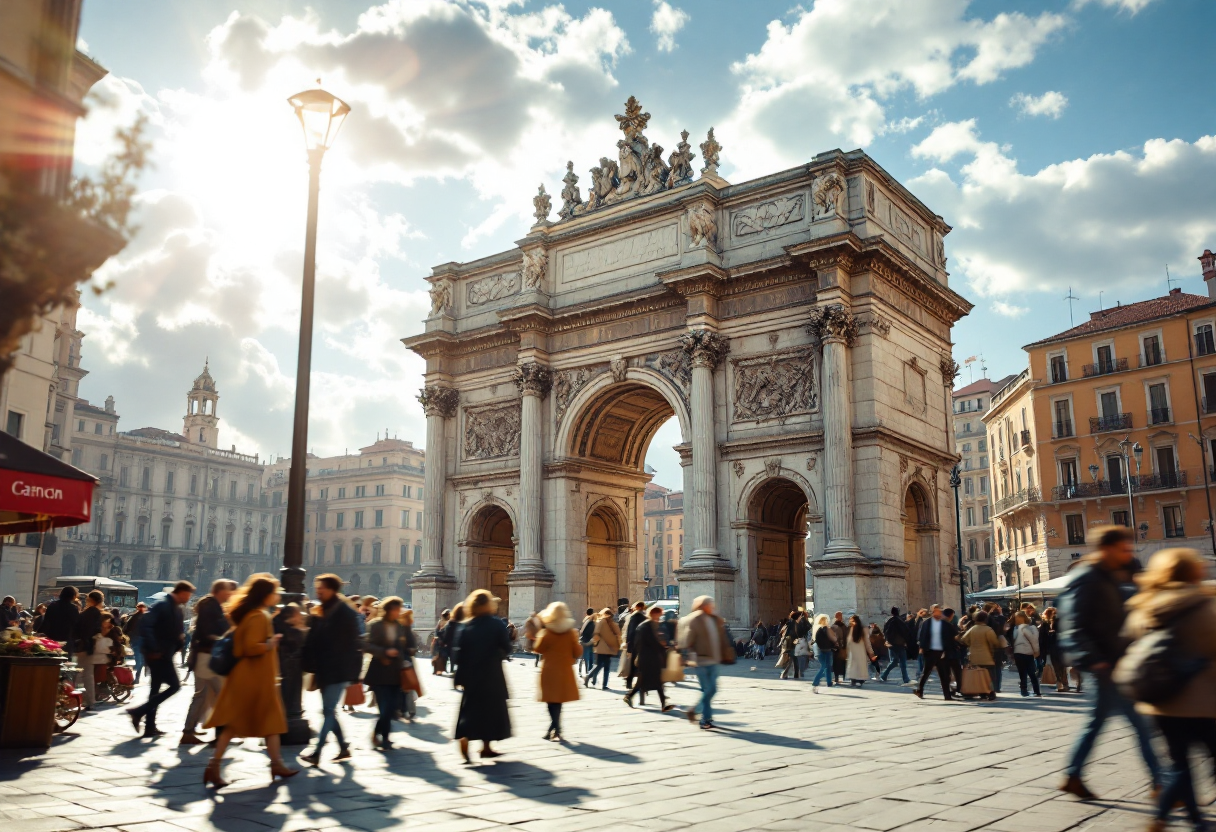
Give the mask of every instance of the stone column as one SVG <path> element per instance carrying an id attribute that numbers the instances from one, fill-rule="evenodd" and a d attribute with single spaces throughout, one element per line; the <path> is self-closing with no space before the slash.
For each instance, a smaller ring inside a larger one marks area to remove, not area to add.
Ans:
<path id="1" fill-rule="evenodd" d="M 542 401 L 550 392 L 552 381 L 549 369 L 536 361 L 529 361 L 516 367 L 513 380 L 521 394 L 520 453 L 520 470 L 516 563 L 507 581 L 510 586 L 510 607 L 515 615 L 524 615 L 543 606 L 555 578 L 546 566 L 541 548 L 541 537 L 543 510 L 541 494 L 543 475 L 542 447 L 543 443 Z"/>
<path id="2" fill-rule="evenodd" d="M 424 531 L 422 560 L 420 568 L 410 581 L 413 594 L 412 605 L 418 621 L 416 626 L 423 630 L 434 626 L 442 609 L 453 604 L 459 583 L 445 566 L 443 553 L 444 507 L 444 493 L 446 489 L 446 420 L 456 415 L 459 399 L 459 393 L 454 388 L 432 385 L 424 388 L 417 398 L 423 407 L 427 423 L 424 487 Z"/>
<path id="3" fill-rule="evenodd" d="M 821 393 L 824 433 L 824 480 L 827 541 L 824 550 L 824 559 L 860 557 L 862 553 L 854 539 L 853 494 L 853 463 L 851 393 L 848 378 L 848 350 L 857 337 L 858 326 L 852 314 L 841 305 L 834 304 L 814 310 L 809 330 L 821 341 L 823 365 Z"/>

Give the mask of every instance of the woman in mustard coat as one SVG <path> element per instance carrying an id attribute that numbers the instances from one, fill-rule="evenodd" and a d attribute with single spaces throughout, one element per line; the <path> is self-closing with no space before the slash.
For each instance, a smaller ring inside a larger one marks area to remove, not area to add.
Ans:
<path id="1" fill-rule="evenodd" d="M 279 736 L 287 731 L 285 712 L 279 688 L 279 672 L 277 649 L 281 635 L 275 634 L 271 611 L 279 601 L 278 584 L 268 573 L 253 574 L 225 605 L 225 611 L 234 628 L 233 655 L 237 661 L 225 679 L 213 711 L 205 726 L 221 728 L 213 755 L 204 773 L 204 783 L 220 788 L 228 785 L 220 776 L 220 766 L 227 746 L 236 737 L 264 737 L 271 760 L 271 778 L 294 776 L 299 770 L 287 768 L 281 760 Z"/>
<path id="2" fill-rule="evenodd" d="M 562 741 L 560 723 L 562 703 L 580 699 L 574 666 L 582 655 L 582 648 L 575 630 L 575 622 L 566 604 L 554 601 L 539 615 L 544 627 L 536 637 L 532 650 L 542 658 L 539 682 L 539 700 L 547 703 L 551 721 L 549 729 L 544 738 L 556 742 Z"/>

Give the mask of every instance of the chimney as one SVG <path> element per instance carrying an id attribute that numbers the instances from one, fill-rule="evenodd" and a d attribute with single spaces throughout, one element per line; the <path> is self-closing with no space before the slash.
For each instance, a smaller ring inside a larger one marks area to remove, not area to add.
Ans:
<path id="1" fill-rule="evenodd" d="M 115 413 L 115 401 L 113 395 L 106 397 L 104 409 L 108 413 Z"/>
<path id="2" fill-rule="evenodd" d="M 1207 286 L 1209 297 L 1216 297 L 1216 255 L 1211 250 L 1205 249 L 1204 253 L 1198 258 L 1201 262 L 1202 276 Z"/>

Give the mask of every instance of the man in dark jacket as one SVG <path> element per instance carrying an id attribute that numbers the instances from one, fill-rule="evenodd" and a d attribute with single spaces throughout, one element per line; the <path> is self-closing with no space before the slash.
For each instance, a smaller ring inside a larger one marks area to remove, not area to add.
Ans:
<path id="1" fill-rule="evenodd" d="M 343 581 L 337 575 L 325 574 L 316 578 L 314 591 L 321 605 L 310 618 L 310 628 L 304 645 L 303 666 L 305 671 L 312 672 L 322 696 L 323 720 L 314 750 L 299 758 L 314 766 L 319 764 L 321 751 L 330 733 L 334 734 L 341 748 L 334 761 L 348 760 L 352 756 L 335 713 L 347 688 L 359 680 L 362 670 L 362 642 L 357 612 L 340 593 Z"/>
<path id="2" fill-rule="evenodd" d="M 890 616 L 883 625 L 883 635 L 889 651 L 889 664 L 880 678 L 885 682 L 898 662 L 903 677 L 903 681 L 906 685 L 910 680 L 907 670 L 907 630 L 898 607 L 891 607 Z"/>
<path id="3" fill-rule="evenodd" d="M 195 689 L 186 719 L 179 745 L 192 745 L 201 744 L 206 741 L 196 735 L 195 729 L 203 719 L 208 707 L 218 699 L 224 678 L 211 672 L 209 663 L 213 645 L 229 630 L 229 622 L 224 612 L 224 606 L 237 588 L 235 580 L 219 579 L 213 582 L 209 594 L 200 599 L 194 606 L 188 665 L 193 673 Z M 217 726 L 216 737 L 221 732 Z"/>
<path id="4" fill-rule="evenodd" d="M 627 652 L 630 656 L 630 667 L 626 682 L 626 689 L 631 690 L 633 686 L 633 681 L 636 674 L 636 647 L 634 637 L 638 627 L 642 622 L 646 621 L 645 602 L 639 601 L 633 605 L 633 610 L 626 623 L 624 634 L 624 642 Z"/>
<path id="5" fill-rule="evenodd" d="M 589 674 L 594 663 L 594 647 L 592 643 L 597 620 L 594 608 L 587 608 L 585 617 L 580 628 L 579 640 L 583 650 L 583 656 L 580 660 L 582 664 L 582 674 L 585 676 Z"/>
<path id="6" fill-rule="evenodd" d="M 941 605 L 932 605 L 931 616 L 923 621 L 918 632 L 918 643 L 924 657 L 924 667 L 914 694 L 919 698 L 923 698 L 925 683 L 936 667 L 945 699 L 950 700 L 955 698 L 950 691 L 950 670 L 949 663 L 952 649 L 957 652 L 956 637 L 958 633 L 956 625 L 945 619 Z"/>
<path id="7" fill-rule="evenodd" d="M 1148 729 L 1131 701 L 1122 696 L 1112 680 L 1112 670 L 1128 645 L 1121 633 L 1126 614 L 1120 580 L 1134 568 L 1134 539 L 1132 530 L 1122 526 L 1100 526 L 1090 530 L 1090 539 L 1099 549 L 1073 572 L 1073 577 L 1060 600 L 1059 623 L 1060 640 L 1067 664 L 1094 675 L 1096 695 L 1090 718 L 1074 745 L 1065 772 L 1068 777 L 1060 789 L 1084 800 L 1097 799 L 1081 780 L 1084 765 L 1107 718 L 1117 712 L 1124 714 L 1136 732 L 1142 756 L 1151 774 L 1154 790 L 1161 788 L 1162 773 L 1151 744 Z"/>
<path id="8" fill-rule="evenodd" d="M 67 652 L 72 652 L 74 648 L 73 640 L 76 623 L 81 611 L 77 605 L 78 591 L 74 586 L 68 586 L 61 589 L 58 600 L 54 601 L 49 604 L 43 617 L 41 631 L 48 637 L 62 644 Z"/>
<path id="9" fill-rule="evenodd" d="M 143 722 L 143 737 L 154 738 L 166 733 L 157 728 L 156 719 L 158 707 L 181 688 L 173 656 L 183 649 L 185 638 L 183 608 L 196 589 L 189 581 L 178 581 L 171 593 L 155 603 L 140 622 L 142 644 L 150 677 L 149 697 L 145 704 L 126 710 L 136 731 L 140 731 Z"/>
<path id="10" fill-rule="evenodd" d="M 21 624 L 21 619 L 20 610 L 13 596 L 5 596 L 0 604 L 0 629 L 4 629 L 15 626 L 20 628 Z"/>
<path id="11" fill-rule="evenodd" d="M 101 631 L 103 615 L 109 615 L 102 607 L 105 595 L 99 590 L 91 590 L 86 597 L 86 607 L 77 618 L 73 631 L 73 649 L 76 663 L 82 670 L 81 675 L 83 684 L 85 709 L 89 711 L 95 704 L 95 679 L 91 658 L 94 637 Z"/>
<path id="12" fill-rule="evenodd" d="M 1007 619 L 1000 605 L 994 602 L 985 605 L 988 615 L 988 625 L 999 638 L 1006 638 Z M 1002 689 L 1003 668 L 1007 659 L 1006 648 L 998 648 L 992 651 L 996 668 L 995 677 L 995 692 L 1000 693 Z"/>

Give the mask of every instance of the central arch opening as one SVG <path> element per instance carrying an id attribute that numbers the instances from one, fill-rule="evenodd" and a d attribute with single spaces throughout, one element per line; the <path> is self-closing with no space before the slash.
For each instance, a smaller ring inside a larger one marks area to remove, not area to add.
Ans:
<path id="1" fill-rule="evenodd" d="M 497 505 L 488 505 L 481 509 L 473 519 L 468 541 L 470 585 L 475 588 L 485 588 L 501 599 L 499 615 L 510 616 L 507 577 L 515 563 L 515 533 L 513 524 L 505 509 Z"/>
<path id="2" fill-rule="evenodd" d="M 617 598 L 621 596 L 618 548 L 626 539 L 626 533 L 616 512 L 598 507 L 587 519 L 587 588 L 588 606 L 598 610 L 606 607 L 615 609 Z"/>
<path id="3" fill-rule="evenodd" d="M 750 501 L 748 515 L 750 531 L 754 536 L 756 586 L 759 618 L 769 625 L 781 620 L 792 611 L 806 606 L 806 574 L 809 503 L 804 491 L 791 480 L 780 476 L 770 478 L 757 488 Z"/>
<path id="4" fill-rule="evenodd" d="M 903 509 L 904 537 L 904 559 L 907 564 L 906 582 L 908 609 L 913 610 L 926 608 L 938 599 L 936 552 L 933 547 L 935 528 L 926 491 L 918 482 L 912 482 L 905 493 Z"/>

